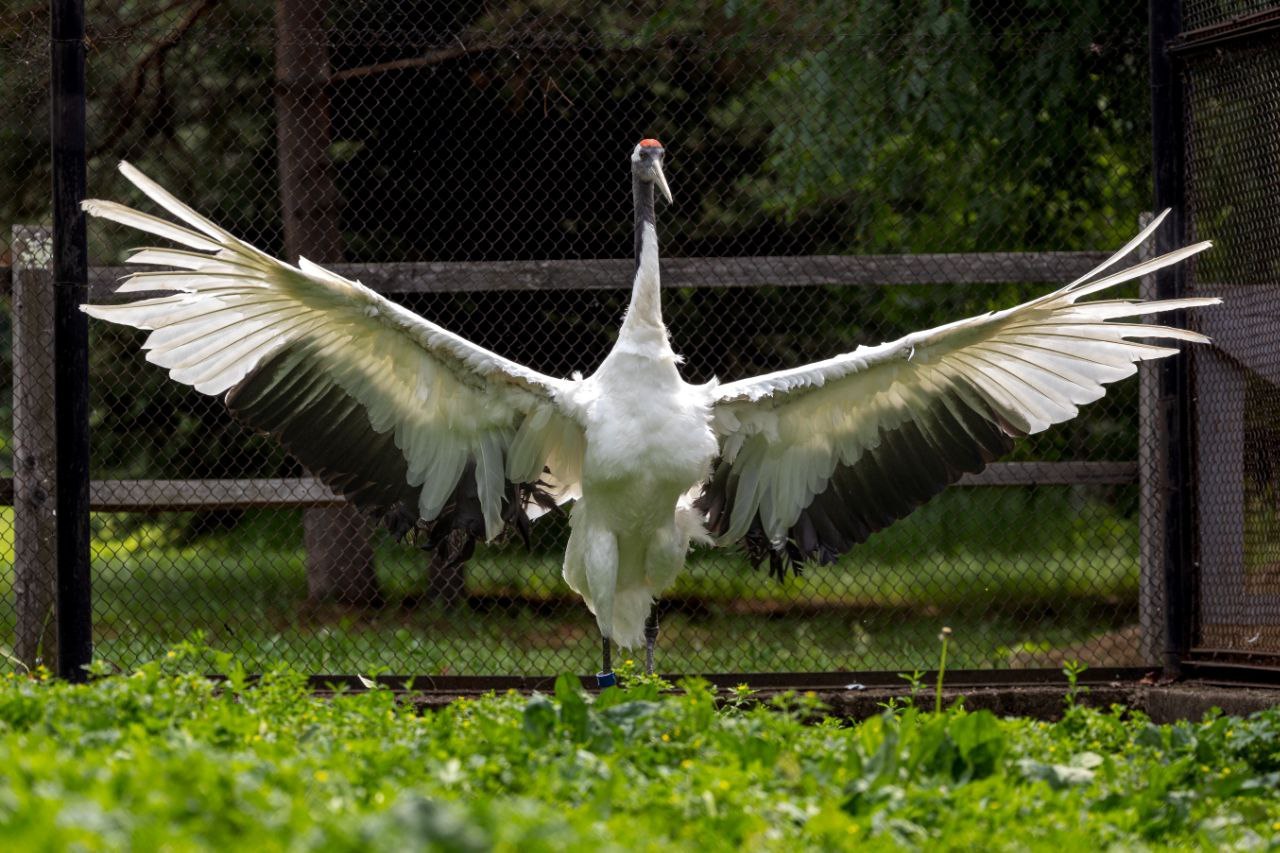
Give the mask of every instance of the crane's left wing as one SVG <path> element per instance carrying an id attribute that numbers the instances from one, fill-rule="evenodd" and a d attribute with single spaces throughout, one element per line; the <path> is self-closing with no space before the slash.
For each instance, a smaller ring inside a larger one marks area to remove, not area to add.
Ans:
<path id="1" fill-rule="evenodd" d="M 1099 278 L 1102 273 L 1146 240 L 1164 216 L 1088 275 L 1054 292 L 1009 309 L 963 320 L 805 366 L 719 386 L 714 403 L 714 426 L 721 439 L 721 455 L 698 500 L 712 534 L 723 543 L 743 540 L 755 562 L 768 555 L 775 574 L 804 561 L 827 562 L 912 510 L 967 473 L 976 472 L 1011 448 L 1012 440 L 1074 417 L 1079 406 L 1104 396 L 1104 385 L 1135 373 L 1138 361 L 1175 354 L 1177 349 L 1133 340 L 1148 337 L 1206 343 L 1204 335 L 1175 327 L 1110 321 L 1217 303 L 1217 298 L 1187 298 L 1146 302 L 1118 299 L 1080 303 L 1079 299 L 1181 261 L 1211 245 L 1199 243 Z"/>
<path id="2" fill-rule="evenodd" d="M 396 532 L 431 521 L 429 545 L 457 527 L 492 539 L 507 523 L 527 524 L 530 498 L 547 490 L 558 501 L 577 494 L 584 442 L 581 429 L 560 403 L 571 382 L 546 376 L 478 346 L 380 296 L 369 288 L 301 259 L 297 266 L 282 262 L 240 240 L 188 207 L 125 162 L 121 173 L 183 225 L 106 201 L 86 200 L 85 211 L 173 241 L 184 248 L 147 248 L 136 251 L 128 262 L 177 268 L 132 274 L 117 292 L 169 291 L 164 295 L 123 304 L 83 306 L 91 316 L 151 331 L 145 344 L 148 360 L 168 369 L 170 377 L 206 394 L 220 395 L 238 418 L 276 437 L 310 470 L 357 505 L 383 517 Z"/>

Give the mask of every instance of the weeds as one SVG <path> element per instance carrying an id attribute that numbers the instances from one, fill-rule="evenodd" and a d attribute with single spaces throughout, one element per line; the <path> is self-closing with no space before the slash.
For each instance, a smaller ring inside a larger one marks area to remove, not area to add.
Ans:
<path id="1" fill-rule="evenodd" d="M 898 673 L 897 677 L 907 683 L 909 692 L 907 697 L 892 696 L 886 701 L 877 703 L 877 706 L 890 713 L 897 713 L 905 709 L 917 707 L 917 697 L 924 689 L 924 671 L 917 669 L 909 673 Z"/>
<path id="2" fill-rule="evenodd" d="M 747 707 L 755 702 L 755 691 L 751 688 L 749 684 L 742 683 L 729 688 L 726 700 L 726 705 L 731 708 L 740 710 Z"/>
<path id="3" fill-rule="evenodd" d="M 1070 711 L 1076 707 L 1080 696 L 1088 693 L 1089 688 L 1079 685 L 1079 677 L 1089 668 L 1084 663 L 1077 660 L 1072 659 L 1064 662 L 1062 670 L 1068 685 L 1064 699 L 1065 708 Z"/>
<path id="4" fill-rule="evenodd" d="M 937 674 L 935 698 L 935 713 L 942 713 L 942 696 L 946 667 L 948 647 L 952 632 L 952 628 L 944 626 L 938 636 L 941 644 L 939 665 Z"/>
<path id="5" fill-rule="evenodd" d="M 899 673 L 898 677 L 907 682 L 910 700 L 913 706 L 915 700 L 919 693 L 923 691 L 924 687 L 923 681 L 924 671 L 917 669 L 909 673 Z"/>
<path id="6" fill-rule="evenodd" d="M 548 696 L 490 695 L 424 714 L 386 687 L 316 700 L 301 675 L 279 668 L 250 683 L 238 677 L 237 662 L 192 642 L 124 676 L 104 676 L 85 686 L 9 673 L 0 683 L 0 831 L 7 849 L 517 849 L 596 850 L 841 849 L 856 845 L 874 849 L 1131 849 L 1265 847 L 1280 822 L 1279 710 L 1241 719 L 1212 714 L 1202 722 L 1159 727 L 1133 711 L 1096 711 L 1073 701 L 1070 725 L 998 717 L 953 706 L 935 714 L 908 707 L 858 723 L 824 720 L 817 697 L 802 693 L 759 704 L 745 686 L 730 692 L 729 707 L 718 711 L 715 690 L 695 678 L 673 690 L 637 677 L 599 693 L 584 692 L 575 677 L 562 677 Z M 220 665 L 227 681 L 215 683 L 190 671 Z"/>
<path id="7" fill-rule="evenodd" d="M 675 685 L 656 672 L 651 674 L 645 673 L 643 668 L 636 663 L 634 659 L 625 659 L 622 663 L 614 668 L 619 687 L 628 688 L 651 686 L 660 691 L 672 690 Z"/>

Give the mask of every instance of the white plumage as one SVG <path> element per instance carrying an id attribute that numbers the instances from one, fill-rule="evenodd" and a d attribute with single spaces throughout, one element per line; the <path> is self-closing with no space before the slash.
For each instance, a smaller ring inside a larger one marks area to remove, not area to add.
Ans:
<path id="1" fill-rule="evenodd" d="M 1151 235 L 1163 215 L 1097 269 L 1053 293 L 1003 311 L 970 318 L 813 364 L 725 384 L 690 385 L 682 380 L 661 314 L 654 187 L 668 197 L 660 144 L 646 139 L 632 152 L 638 259 L 631 300 L 614 348 L 593 375 L 566 380 L 543 375 L 467 341 L 352 282 L 303 259 L 295 266 L 273 258 L 214 225 L 124 162 L 122 174 L 182 225 L 105 201 L 85 201 L 85 210 L 184 246 L 135 251 L 128 262 L 171 269 L 132 274 L 118 292 L 169 291 L 166 295 L 125 304 L 83 306 L 91 316 L 151 331 L 146 358 L 202 393 L 223 396 L 238 417 L 279 437 L 301 460 L 338 490 L 401 530 L 416 523 L 437 543 L 453 527 L 491 539 L 511 523 L 524 525 L 551 503 L 574 502 L 563 575 L 593 610 L 604 638 L 631 647 L 657 636 L 652 602 L 680 573 L 691 541 L 744 542 L 755 559 L 768 555 L 776 573 L 794 561 L 831 559 L 1006 450 L 1010 440 L 1071 418 L 1110 383 L 1134 373 L 1136 361 L 1171 355 L 1177 350 L 1135 338 L 1207 342 L 1195 331 L 1117 320 L 1212 304 L 1216 299 L 1079 301 L 1084 297 L 1176 263 L 1210 246 L 1202 242 L 1103 276 Z"/>

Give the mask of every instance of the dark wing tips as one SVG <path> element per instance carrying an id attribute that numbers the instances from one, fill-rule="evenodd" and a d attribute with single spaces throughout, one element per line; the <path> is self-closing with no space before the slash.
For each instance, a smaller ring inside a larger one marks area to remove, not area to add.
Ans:
<path id="1" fill-rule="evenodd" d="M 329 377 L 315 361 L 306 357 L 305 346 L 293 346 L 276 353 L 226 393 L 225 402 L 232 415 L 251 428 L 270 434 L 317 478 L 387 529 L 395 538 L 435 552 L 435 564 L 454 568 L 471 557 L 478 541 L 485 537 L 484 516 L 475 481 L 475 463 L 469 462 L 439 515 L 429 522 L 419 518 L 418 488 L 408 484 L 408 464 L 395 442 L 393 431 L 375 432 L 362 405 Z M 528 544 L 531 523 L 525 508 L 527 500 L 554 505 L 554 499 L 537 484 L 507 483 L 503 500 L 502 519 Z"/>
<path id="2" fill-rule="evenodd" d="M 801 512 L 780 549 L 769 542 L 758 512 L 741 544 L 754 568 L 768 558 L 771 575 L 783 579 L 788 570 L 797 575 L 805 563 L 830 564 L 877 531 L 906 516 L 965 475 L 980 472 L 986 465 L 1008 452 L 1021 432 L 987 406 L 978 412 L 956 396 L 939 398 L 921 418 L 879 432 L 879 445 L 863 453 L 852 465 L 837 465 L 825 486 Z M 704 513 L 709 533 L 722 537 L 729 529 L 739 477 L 731 463 L 718 460 L 694 506 Z"/>

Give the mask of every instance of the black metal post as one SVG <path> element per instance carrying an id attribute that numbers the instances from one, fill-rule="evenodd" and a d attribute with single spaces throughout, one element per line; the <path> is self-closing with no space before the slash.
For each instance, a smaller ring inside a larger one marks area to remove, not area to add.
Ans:
<path id="1" fill-rule="evenodd" d="M 58 675 L 72 681 L 84 680 L 92 654 L 89 542 L 88 338 L 87 317 L 78 309 L 87 297 L 87 242 L 85 217 L 80 207 L 86 186 L 84 0 L 51 0 L 51 99 L 50 116 L 52 171 L 55 365 L 54 372 L 56 460 L 56 511 Z"/>
<path id="2" fill-rule="evenodd" d="M 1158 410 L 1164 437 L 1161 503 L 1164 543 L 1165 671 L 1175 677 L 1191 643 L 1193 614 L 1194 506 L 1191 455 L 1190 357 L 1185 349 L 1177 355 L 1161 360 L 1158 367 Z M 1187 237 L 1185 162 L 1184 90 L 1179 66 L 1168 50 L 1181 31 L 1181 0 L 1149 0 L 1151 95 L 1155 210 L 1171 209 L 1170 215 L 1156 235 L 1156 252 L 1164 253 L 1184 244 Z M 1157 299 L 1175 298 L 1186 294 L 1186 264 L 1177 264 L 1156 273 Z M 1163 315 L 1169 325 L 1185 326 L 1184 311 Z"/>

